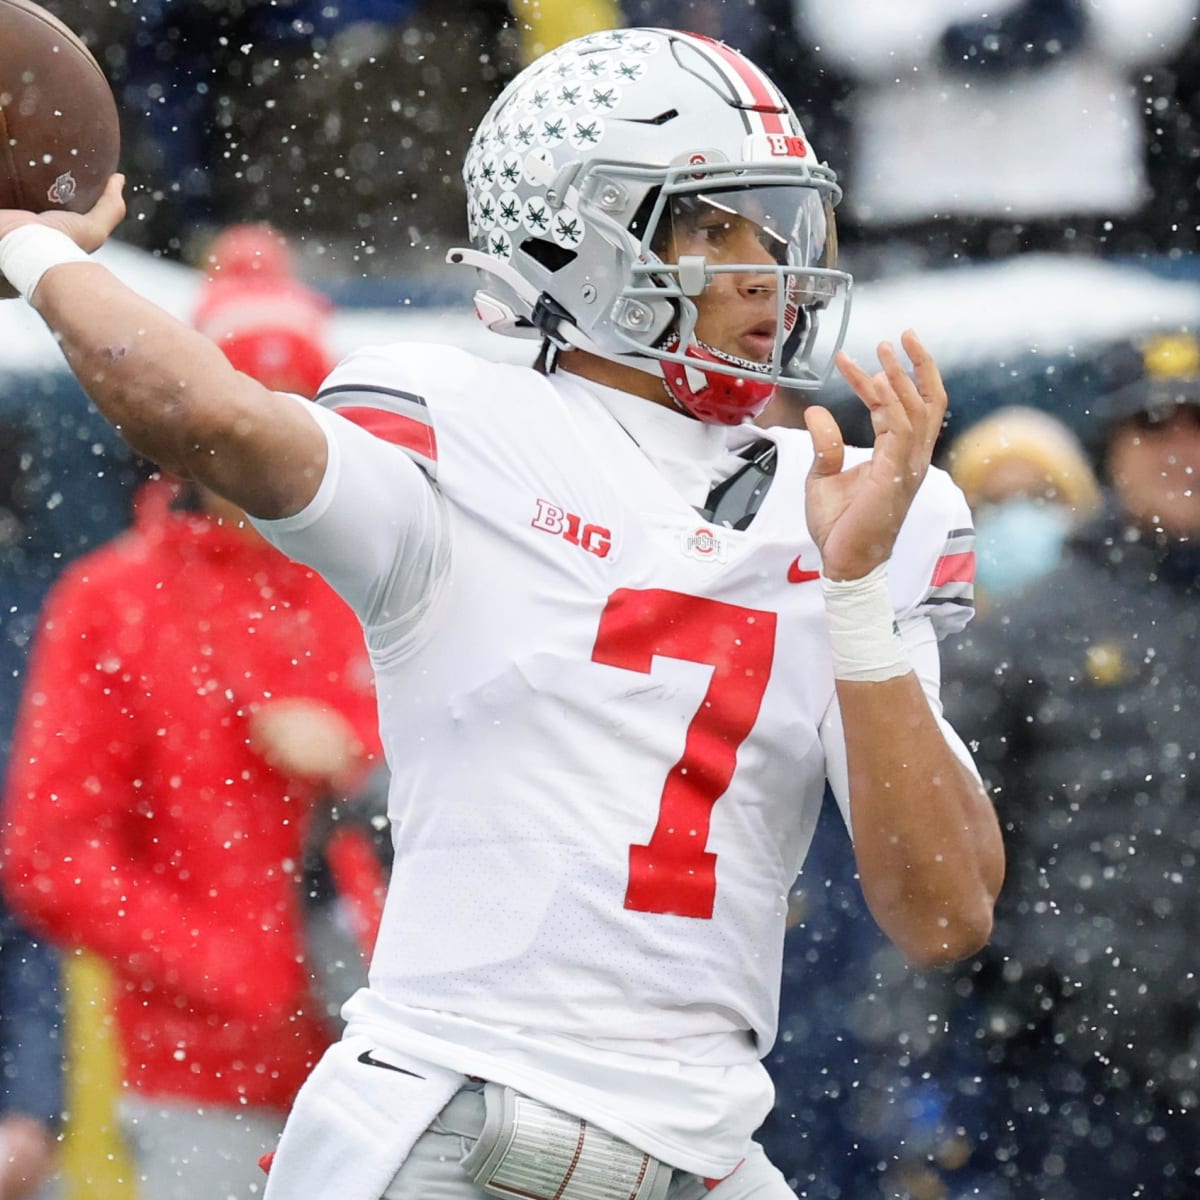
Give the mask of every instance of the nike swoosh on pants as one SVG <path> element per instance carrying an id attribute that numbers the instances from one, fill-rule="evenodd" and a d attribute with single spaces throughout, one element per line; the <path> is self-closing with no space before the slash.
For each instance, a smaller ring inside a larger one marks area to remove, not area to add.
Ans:
<path id="1" fill-rule="evenodd" d="M 372 1066 L 397 1072 L 412 1076 L 419 1079 L 423 1079 L 426 1077 L 396 1065 L 378 1060 L 373 1057 L 370 1051 L 365 1051 L 357 1057 L 357 1061 L 366 1065 Z"/>

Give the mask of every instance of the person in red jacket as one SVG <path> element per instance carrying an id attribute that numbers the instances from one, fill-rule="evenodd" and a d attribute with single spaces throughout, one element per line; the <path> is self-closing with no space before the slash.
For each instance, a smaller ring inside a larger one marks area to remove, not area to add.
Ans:
<path id="1" fill-rule="evenodd" d="M 377 743 L 375 703 L 362 633 L 350 610 L 314 572 L 287 559 L 259 536 L 233 507 L 200 489 L 158 480 L 142 491 L 132 529 L 69 567 L 47 598 L 15 735 L 6 798 L 3 881 L 10 902 L 29 922 L 63 945 L 82 946 L 108 960 L 115 972 L 117 1021 L 124 1060 L 122 1119 L 146 1200 L 248 1196 L 262 1183 L 256 1159 L 276 1142 L 293 1096 L 335 1033 L 314 996 L 304 954 L 303 897 L 299 883 L 309 811 L 367 775 Z M 316 307 L 309 329 L 273 327 L 257 318 L 223 330 L 218 340 L 245 370 L 315 390 L 323 359 Z M 233 277 L 209 285 L 199 311 L 209 317 L 240 294 Z"/>

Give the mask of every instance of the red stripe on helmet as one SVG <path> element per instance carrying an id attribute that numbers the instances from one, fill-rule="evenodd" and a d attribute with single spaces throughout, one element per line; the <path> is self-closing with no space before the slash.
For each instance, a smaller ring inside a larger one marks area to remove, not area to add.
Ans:
<path id="1" fill-rule="evenodd" d="M 762 71 L 743 56 L 718 40 L 700 34 L 687 34 L 689 38 L 701 43 L 733 72 L 737 80 L 751 99 L 751 103 L 743 107 L 759 116 L 763 125 L 763 132 L 785 134 L 790 132 L 783 119 L 786 112 L 786 104 L 778 91 Z"/>

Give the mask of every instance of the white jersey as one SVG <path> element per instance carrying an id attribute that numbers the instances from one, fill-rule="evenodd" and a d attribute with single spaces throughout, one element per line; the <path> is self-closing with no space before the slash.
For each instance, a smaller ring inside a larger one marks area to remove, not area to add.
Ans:
<path id="1" fill-rule="evenodd" d="M 787 899 L 812 835 L 828 775 L 846 811 L 845 768 L 816 548 L 807 530 L 803 500 L 812 442 L 801 430 L 718 429 L 634 399 L 670 430 L 735 446 L 766 436 L 778 449 L 773 485 L 745 531 L 709 525 L 660 472 L 610 394 L 570 376 L 490 363 L 449 348 L 404 345 L 361 352 L 342 363 L 320 393 L 331 461 L 319 493 L 300 515 L 259 526 L 281 549 L 321 570 L 363 619 L 376 673 L 383 740 L 391 769 L 395 864 L 367 991 L 349 1004 L 346 1015 L 402 1049 L 463 1072 L 500 1080 L 602 1124 L 676 1166 L 718 1178 L 734 1167 L 772 1100 L 760 1061 L 775 1037 Z M 936 659 L 931 630 L 959 627 L 969 617 L 969 512 L 948 476 L 933 470 L 917 496 L 888 569 L 895 607 L 936 701 Z"/>

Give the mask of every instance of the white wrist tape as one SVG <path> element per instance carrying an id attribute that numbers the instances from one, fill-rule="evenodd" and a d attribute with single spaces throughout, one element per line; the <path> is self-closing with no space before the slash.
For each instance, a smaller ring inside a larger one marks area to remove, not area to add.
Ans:
<path id="1" fill-rule="evenodd" d="M 29 223 L 20 226 L 0 238 L 0 272 L 27 302 L 31 302 L 33 294 L 46 271 L 53 267 L 64 263 L 89 261 L 89 255 L 77 246 L 66 234 L 41 224 Z"/>
<path id="2" fill-rule="evenodd" d="M 835 679 L 847 681 L 879 682 L 907 674 L 912 668 L 906 649 L 896 630 L 893 608 L 887 584 L 886 562 L 859 579 L 836 581 L 820 577 L 830 632 Z"/>

